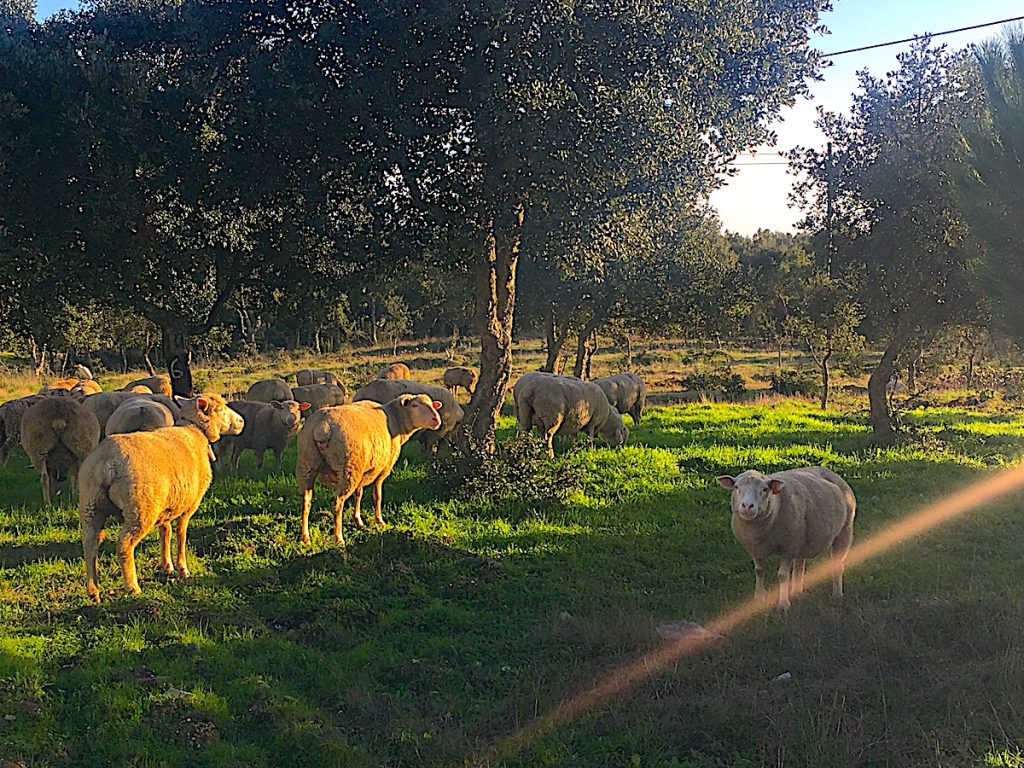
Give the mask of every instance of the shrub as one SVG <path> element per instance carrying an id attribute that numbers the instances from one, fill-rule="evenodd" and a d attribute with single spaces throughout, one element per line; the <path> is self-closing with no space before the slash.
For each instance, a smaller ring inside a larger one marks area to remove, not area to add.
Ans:
<path id="1" fill-rule="evenodd" d="M 772 390 L 782 396 L 815 396 L 819 390 L 819 384 L 811 373 L 795 369 L 782 369 L 771 374 L 770 380 Z"/>
<path id="2" fill-rule="evenodd" d="M 499 443 L 494 454 L 467 454 L 454 447 L 452 451 L 434 455 L 429 464 L 430 474 L 439 494 L 460 500 L 477 500 L 531 510 L 561 506 L 569 495 L 582 489 L 582 475 L 579 469 L 558 458 L 553 460 L 548 457 L 544 442 L 534 435 L 519 435 Z"/>

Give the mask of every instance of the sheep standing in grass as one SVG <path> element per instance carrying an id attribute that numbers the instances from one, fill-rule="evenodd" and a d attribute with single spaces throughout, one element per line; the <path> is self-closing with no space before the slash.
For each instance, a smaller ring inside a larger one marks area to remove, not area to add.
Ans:
<path id="1" fill-rule="evenodd" d="M 310 408 L 305 415 L 310 415 L 315 411 L 326 407 L 351 403 L 352 399 L 347 388 L 343 386 L 330 384 L 312 384 L 310 385 L 297 386 L 292 389 L 294 401 L 309 403 Z"/>
<path id="2" fill-rule="evenodd" d="M 610 376 L 592 380 L 593 383 L 600 387 L 613 407 L 622 415 L 629 414 L 635 425 L 639 424 L 646 401 L 646 387 L 641 377 L 633 373 L 621 373 Z"/>
<path id="3" fill-rule="evenodd" d="M 134 558 L 134 549 L 154 527 L 160 526 L 163 568 L 170 574 L 177 568 L 182 577 L 189 577 L 186 559 L 186 538 L 188 525 L 212 481 L 212 445 L 223 435 L 240 434 L 244 421 L 218 395 L 201 395 L 193 399 L 181 401 L 181 415 L 174 427 L 148 432 L 114 435 L 106 439 L 83 463 L 79 475 L 80 494 L 79 507 L 88 594 L 99 601 L 100 595 L 97 583 L 98 549 L 106 519 L 113 516 L 122 522 L 118 540 L 118 557 L 125 585 L 133 593 L 140 593 Z M 170 554 L 171 522 L 177 525 L 177 551 L 174 566 Z"/>
<path id="4" fill-rule="evenodd" d="M 833 592 L 836 597 L 842 597 L 843 565 L 852 541 L 856 501 L 853 491 L 843 479 L 829 469 L 821 467 L 807 467 L 779 472 L 766 476 L 754 470 L 746 471 L 736 477 L 725 475 L 718 477 L 718 483 L 731 490 L 732 530 L 752 558 L 755 566 L 755 597 L 764 597 L 764 562 L 767 557 L 780 555 L 778 609 L 784 611 L 790 607 L 791 579 L 793 595 L 802 592 L 805 562 L 831 548 Z"/>
<path id="5" fill-rule="evenodd" d="M 478 381 L 478 374 L 476 370 L 468 367 L 454 367 L 446 370 L 443 375 L 443 382 L 445 387 L 454 395 L 459 387 L 464 388 L 471 397 Z"/>
<path id="6" fill-rule="evenodd" d="M 141 378 L 128 383 L 121 389 L 124 391 L 131 391 L 134 387 L 141 386 L 147 387 L 152 393 L 161 394 L 169 397 L 172 396 L 172 387 L 169 375 L 162 374 Z"/>
<path id="7" fill-rule="evenodd" d="M 21 424 L 21 442 L 33 466 L 40 474 L 45 507 L 51 507 L 51 488 L 59 493 L 65 479 L 70 478 L 73 491 L 78 467 L 99 443 L 99 425 L 95 417 L 76 400 L 69 397 L 46 397 L 28 408 L 24 413 Z"/>
<path id="8" fill-rule="evenodd" d="M 298 432 L 301 424 L 301 413 L 310 408 L 310 403 L 288 400 L 269 403 L 246 401 L 229 402 L 229 407 L 244 418 L 245 426 L 240 434 L 224 437 L 218 442 L 216 452 L 219 459 L 230 455 L 230 469 L 236 473 L 240 456 L 248 448 L 257 454 L 257 469 L 263 469 L 265 453 L 268 449 L 274 452 L 277 469 L 281 469 L 281 458 L 290 437 Z"/>
<path id="9" fill-rule="evenodd" d="M 519 433 L 525 434 L 535 427 L 543 433 L 550 458 L 554 458 L 553 439 L 556 434 L 560 437 L 572 437 L 582 431 L 592 438 L 599 433 L 611 447 L 623 446 L 628 438 L 629 432 L 617 410 L 613 408 L 601 388 L 591 382 L 584 382 L 578 378 L 531 371 L 517 381 L 513 389 Z"/>
<path id="10" fill-rule="evenodd" d="M 255 382 L 249 388 L 246 394 L 245 400 L 250 401 L 255 401 L 267 403 L 274 401 L 284 401 L 294 399 L 291 389 L 285 381 L 279 378 L 272 378 Z"/>
<path id="11" fill-rule="evenodd" d="M 329 371 L 317 369 L 299 369 L 295 374 L 297 386 L 305 386 L 317 384 L 329 384 L 337 386 L 341 385 L 340 379 L 333 373 Z"/>
<path id="12" fill-rule="evenodd" d="M 407 365 L 400 363 L 395 363 L 382 369 L 377 378 L 383 380 L 411 380 L 411 372 Z"/>
<path id="13" fill-rule="evenodd" d="M 43 400 L 48 396 L 36 394 L 8 401 L 0 405 L 0 466 L 5 466 L 14 447 L 21 444 L 21 423 L 25 412 L 33 405 Z"/>
<path id="14" fill-rule="evenodd" d="M 87 396 L 82 400 L 82 404 L 96 417 L 101 427 L 101 438 L 105 436 L 107 424 L 110 418 L 119 407 L 130 401 L 143 401 L 159 403 L 169 411 L 173 419 L 177 419 L 180 411 L 178 406 L 172 398 L 161 394 L 146 394 L 124 391 L 112 391 L 99 393 Z"/>
<path id="15" fill-rule="evenodd" d="M 411 380 L 395 379 L 390 380 L 378 379 L 370 382 L 355 393 L 353 402 L 372 401 L 382 404 L 389 402 L 404 394 L 420 394 L 425 395 L 432 400 L 443 404 L 440 411 L 442 423 L 437 430 L 425 430 L 417 436 L 426 451 L 432 453 L 436 452 L 441 442 L 451 438 L 464 416 L 464 411 L 451 392 L 444 388 Z"/>
<path id="16" fill-rule="evenodd" d="M 105 424 L 104 432 L 107 436 L 160 429 L 174 425 L 174 417 L 169 409 L 163 404 L 140 397 L 136 397 L 123 403 L 114 411 Z"/>
<path id="17" fill-rule="evenodd" d="M 360 509 L 363 488 L 372 484 L 374 488 L 375 518 L 378 525 L 384 525 L 381 508 L 383 482 L 390 474 L 399 456 L 402 447 L 412 434 L 421 429 L 436 430 L 442 425 L 438 411 L 443 405 L 425 395 L 405 394 L 385 404 L 362 402 L 322 409 L 309 417 L 299 435 L 296 478 L 302 498 L 301 517 L 301 540 L 310 543 L 309 518 L 314 485 L 317 479 L 336 491 L 334 506 L 334 538 L 344 547 L 342 524 L 344 506 L 349 497 L 355 496 L 353 518 L 359 528 L 365 528 Z"/>

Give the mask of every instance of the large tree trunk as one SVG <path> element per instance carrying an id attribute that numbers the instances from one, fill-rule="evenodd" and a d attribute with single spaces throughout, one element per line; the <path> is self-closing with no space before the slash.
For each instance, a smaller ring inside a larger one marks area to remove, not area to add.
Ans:
<path id="1" fill-rule="evenodd" d="M 578 378 L 585 379 L 590 379 L 590 363 L 594 350 L 597 329 L 606 320 L 607 310 L 603 307 L 595 309 L 593 315 L 580 332 L 573 375 Z"/>
<path id="2" fill-rule="evenodd" d="M 868 388 L 870 411 L 870 417 L 874 442 L 880 444 L 889 444 L 896 438 L 885 386 L 893 374 L 895 361 L 910 341 L 912 334 L 902 328 L 898 328 L 875 368 L 869 377 Z"/>
<path id="3" fill-rule="evenodd" d="M 821 357 L 819 364 L 821 375 L 821 383 L 822 389 L 820 403 L 821 410 L 826 410 L 828 406 L 830 390 L 829 362 L 833 352 L 829 351 Z"/>
<path id="4" fill-rule="evenodd" d="M 162 332 L 162 351 L 171 381 L 173 396 L 193 397 L 193 384 L 190 366 L 190 355 L 185 332 L 179 329 L 163 327 Z"/>
<path id="5" fill-rule="evenodd" d="M 479 381 L 466 409 L 459 440 L 464 449 L 471 452 L 493 452 L 495 448 L 495 426 L 511 376 L 512 362 L 512 334 L 515 303 L 517 266 L 520 252 L 524 208 L 520 202 L 497 211 L 483 239 L 476 280 L 476 327 L 481 344 Z"/>

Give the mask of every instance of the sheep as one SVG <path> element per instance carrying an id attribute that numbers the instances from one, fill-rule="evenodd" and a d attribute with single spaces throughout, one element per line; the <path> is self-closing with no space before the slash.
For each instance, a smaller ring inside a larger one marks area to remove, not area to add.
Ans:
<path id="1" fill-rule="evenodd" d="M 445 440 L 449 440 L 464 417 L 464 411 L 453 395 L 447 389 L 410 380 L 395 379 L 389 380 L 377 379 L 360 388 L 353 397 L 353 402 L 369 400 L 382 404 L 391 401 L 403 394 L 423 394 L 442 404 L 441 414 L 442 424 L 438 430 L 424 431 L 418 437 L 425 450 L 435 454 L 440 443 Z"/>
<path id="2" fill-rule="evenodd" d="M 118 558 L 125 586 L 134 594 L 140 593 L 134 558 L 134 549 L 154 527 L 160 526 L 163 568 L 168 574 L 178 570 L 183 579 L 190 576 L 186 560 L 186 538 L 188 525 L 212 481 L 212 445 L 223 435 L 240 434 L 244 425 L 243 419 L 217 395 L 205 394 L 181 402 L 181 414 L 174 427 L 153 431 L 114 435 L 107 438 L 84 462 L 79 473 L 79 513 L 86 570 L 86 591 L 94 600 L 99 601 L 100 594 L 97 582 L 98 549 L 106 519 L 113 516 L 122 522 L 118 540 Z M 177 522 L 177 548 L 175 564 L 170 563 L 171 522 Z"/>
<path id="3" fill-rule="evenodd" d="M 218 442 L 216 452 L 218 458 L 223 458 L 230 453 L 230 469 L 237 473 L 239 458 L 246 449 L 252 449 L 257 455 L 257 469 L 263 468 L 266 449 L 274 452 L 278 472 L 281 468 L 281 458 L 289 438 L 299 431 L 302 412 L 310 408 L 309 402 L 277 401 L 268 404 L 254 401 L 232 401 L 228 406 L 243 418 L 245 425 L 240 435 L 224 437 Z"/>
<path id="4" fill-rule="evenodd" d="M 272 378 L 255 382 L 249 388 L 246 394 L 245 400 L 269 403 L 275 400 L 282 401 L 290 400 L 294 399 L 290 388 L 284 380 L 279 378 Z"/>
<path id="5" fill-rule="evenodd" d="M 611 447 L 623 446 L 628 439 L 629 431 L 618 412 L 611 404 L 601 388 L 592 382 L 585 382 L 577 378 L 540 372 L 532 372 L 526 374 L 517 381 L 513 390 L 519 433 L 526 434 L 536 426 L 544 436 L 550 458 L 554 458 L 553 436 L 570 437 L 583 430 L 592 438 L 598 432 Z"/>
<path id="6" fill-rule="evenodd" d="M 108 436 L 112 435 L 154 430 L 174 426 L 174 417 L 169 409 L 163 404 L 141 397 L 135 397 L 119 405 L 105 424 L 104 433 Z"/>
<path id="7" fill-rule="evenodd" d="M 602 389 L 609 401 L 621 415 L 630 414 L 635 425 L 639 424 L 646 401 L 646 387 L 641 377 L 633 373 L 621 373 L 610 376 L 591 380 Z"/>
<path id="8" fill-rule="evenodd" d="M 306 386 L 316 384 L 331 384 L 337 386 L 341 384 L 339 377 L 330 371 L 315 369 L 299 369 L 295 374 L 297 386 Z"/>
<path id="9" fill-rule="evenodd" d="M 21 443 L 21 424 L 24 413 L 33 405 L 45 399 L 46 395 L 36 394 L 8 401 L 0 405 L 0 466 L 6 466 L 11 450 Z"/>
<path id="10" fill-rule="evenodd" d="M 151 388 L 147 386 L 143 385 L 134 385 L 125 391 L 135 394 L 154 394 Z"/>
<path id="11" fill-rule="evenodd" d="M 765 558 L 780 554 L 778 610 L 785 611 L 790 607 L 790 578 L 793 582 L 792 594 L 802 592 L 806 560 L 813 558 L 830 548 L 833 567 L 832 575 L 834 596 L 842 597 L 843 565 L 852 541 L 856 501 L 853 491 L 843 479 L 829 469 L 821 467 L 806 467 L 766 475 L 750 469 L 735 477 L 723 475 L 717 478 L 720 485 L 731 490 L 732 531 L 754 561 L 755 571 L 755 598 L 762 598 L 766 595 L 763 578 Z"/>
<path id="12" fill-rule="evenodd" d="M 442 404 L 423 394 L 403 394 L 385 404 L 362 402 L 322 409 L 309 416 L 299 434 L 296 478 L 301 497 L 301 541 L 310 543 L 309 517 L 314 485 L 317 480 L 335 490 L 334 515 L 334 539 L 344 548 L 342 520 L 345 503 L 350 496 L 355 495 L 353 518 L 359 529 L 365 528 L 360 509 L 363 488 L 372 484 L 374 488 L 375 518 L 378 525 L 384 526 L 381 510 L 382 485 L 393 469 L 403 445 L 413 433 L 421 429 L 436 430 L 443 423 L 437 409 L 443 409 Z"/>
<path id="13" fill-rule="evenodd" d="M 125 385 L 122 389 L 124 391 L 130 391 L 135 387 L 140 386 L 144 386 L 150 389 L 152 393 L 162 394 L 169 397 L 173 395 L 171 381 L 169 375 L 165 374 L 159 374 L 134 380 Z"/>
<path id="14" fill-rule="evenodd" d="M 78 383 L 69 390 L 74 395 L 83 398 L 90 395 L 97 394 L 103 391 L 101 386 L 95 381 L 91 379 L 78 380 Z"/>
<path id="15" fill-rule="evenodd" d="M 347 404 L 353 402 L 347 387 L 329 384 L 312 384 L 310 385 L 298 386 L 292 389 L 293 397 L 296 401 L 310 403 L 310 408 L 305 415 L 310 415 L 315 411 L 330 406 Z"/>
<path id="16" fill-rule="evenodd" d="M 377 378 L 381 380 L 411 380 L 411 372 L 407 365 L 400 363 L 396 363 L 383 368 L 379 373 Z"/>
<path id="17" fill-rule="evenodd" d="M 44 503 L 48 509 L 51 505 L 51 487 L 55 485 L 57 494 L 68 476 L 74 491 L 77 468 L 97 445 L 99 441 L 99 425 L 95 417 L 76 400 L 68 397 L 47 397 L 29 407 L 24 413 L 21 423 L 21 443 L 33 466 L 40 474 Z"/>
<path id="18" fill-rule="evenodd" d="M 70 391 L 81 383 L 81 379 L 75 378 L 68 378 L 64 379 L 59 379 L 41 387 L 37 394 L 51 394 L 60 390 Z"/>
<path id="19" fill-rule="evenodd" d="M 445 387 L 454 395 L 459 387 L 464 388 L 470 396 L 472 395 L 478 380 L 478 374 L 476 370 L 468 367 L 454 367 L 446 370 L 443 375 L 443 382 Z"/>

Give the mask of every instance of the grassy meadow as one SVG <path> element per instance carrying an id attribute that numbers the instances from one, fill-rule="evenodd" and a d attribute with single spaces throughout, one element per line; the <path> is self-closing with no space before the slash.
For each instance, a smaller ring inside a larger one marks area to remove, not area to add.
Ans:
<path id="1" fill-rule="evenodd" d="M 660 646 L 655 623 L 679 618 L 705 623 L 750 596 L 754 569 L 729 530 L 728 498 L 714 476 L 753 467 L 768 471 L 821 462 L 844 474 L 859 496 L 855 540 L 1024 456 L 1024 418 L 1002 413 L 937 408 L 905 414 L 915 439 L 887 450 L 872 449 L 863 413 L 822 412 L 802 401 L 767 400 L 754 404 L 690 403 L 653 406 L 622 451 L 584 445 L 558 453 L 556 474 L 574 481 L 543 505 L 508 492 L 454 499 L 440 489 L 413 443 L 385 487 L 385 530 L 357 531 L 346 518 L 347 563 L 331 540 L 328 490 L 316 491 L 312 547 L 299 544 L 293 444 L 281 470 L 256 471 L 252 454 L 244 456 L 238 478 L 218 477 L 190 528 L 190 581 L 167 580 L 159 571 L 159 538 L 153 533 L 136 551 L 143 596 L 127 597 L 120 584 L 111 535 L 101 548 L 101 605 L 86 601 L 76 510 L 68 505 L 43 512 L 38 480 L 19 451 L 0 473 L 0 767 L 199 766 L 688 766 L 1024 766 L 1023 558 L 1020 492 L 848 572 L 842 603 L 821 586 L 795 602 L 789 616 L 759 616 L 698 657 L 685 659 L 602 702 L 581 717 L 528 740 L 517 753 L 494 755 L 493 746 L 616 668 Z M 228 391 L 249 375 L 240 370 L 211 383 Z M 364 362 L 345 369 L 353 376 L 379 366 Z M 512 433 L 513 419 L 504 417 L 501 436 Z"/>

